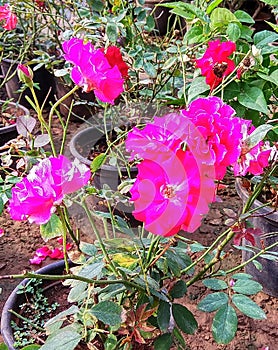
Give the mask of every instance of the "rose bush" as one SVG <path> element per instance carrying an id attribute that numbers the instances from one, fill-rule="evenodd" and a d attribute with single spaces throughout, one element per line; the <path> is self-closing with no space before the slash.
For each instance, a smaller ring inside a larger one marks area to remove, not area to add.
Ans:
<path id="1" fill-rule="evenodd" d="M 149 52 L 142 47 L 143 40 L 149 41 L 148 31 L 155 29 L 145 12 L 135 6 L 143 20 L 129 25 L 130 3 L 121 9 L 115 4 L 110 11 L 102 6 L 94 11 L 83 4 L 84 18 L 61 45 L 67 73 L 76 86 L 52 106 L 46 119 L 36 97 L 31 72 L 24 65 L 18 67 L 20 80 L 31 90 L 42 135 L 34 136 L 35 118 L 19 118 L 18 127 L 24 141 L 16 170 L 6 177 L 1 193 L 2 207 L 16 220 L 28 220 L 41 226 L 42 236 L 47 240 L 62 235 L 66 274 L 50 276 L 27 273 L 16 277 L 22 277 L 63 280 L 70 287 L 69 302 L 76 304 L 46 322 L 45 329 L 50 335 L 40 349 L 47 350 L 55 348 L 58 340 L 61 348 L 74 349 L 83 342 L 92 349 L 97 339 L 105 349 L 129 349 L 137 343 L 159 349 L 170 349 L 172 345 L 182 348 L 186 347 L 182 333 L 193 334 L 199 326 L 192 313 L 177 300 L 185 295 L 188 287 L 201 280 L 212 292 L 199 303 L 198 308 L 206 312 L 215 312 L 212 329 L 213 337 L 217 343 L 227 344 L 235 337 L 239 312 L 255 319 L 264 319 L 267 315 L 248 297 L 262 290 L 262 286 L 242 271 L 244 265 L 255 262 L 260 254 L 277 261 L 277 253 L 272 250 L 278 243 L 263 248 L 244 263 L 225 270 L 216 268 L 227 255 L 224 249 L 241 250 L 242 237 L 254 245 L 254 236 L 268 234 L 248 226 L 248 217 L 255 215 L 251 205 L 266 181 L 277 174 L 277 121 L 275 111 L 277 96 L 277 46 L 272 43 L 278 40 L 278 33 L 267 31 L 254 34 L 246 24 L 253 24 L 252 18 L 242 11 L 234 13 L 218 6 L 220 1 L 198 7 L 187 3 L 163 4 L 192 23 L 185 35 L 177 40 L 169 34 L 166 45 L 158 39 Z M 90 168 L 63 156 L 69 117 L 64 121 L 57 109 L 61 102 L 81 87 L 85 93 L 93 91 L 100 107 L 104 107 L 102 125 L 107 148 L 93 160 Z M 236 177 L 243 176 L 252 181 L 252 175 L 262 176 L 250 193 L 250 199 L 234 222 L 208 247 L 194 241 L 194 233 L 218 195 L 216 189 L 225 182 L 227 172 Z M 112 153 L 112 163 L 117 166 L 117 160 L 113 159 L 113 150 L 123 139 L 127 152 L 126 163 L 138 166 L 137 179 L 125 178 L 114 195 L 134 204 L 133 216 L 142 224 L 135 228 L 113 211 L 112 190 L 105 186 L 99 190 L 94 184 L 94 177 Z M 115 125 L 118 100 L 131 106 L 134 101 L 147 101 L 146 108 L 154 101 L 162 108 L 162 102 L 169 105 L 170 111 L 136 123 L 133 118 L 131 128 L 123 131 L 120 124 L 115 128 L 116 140 L 110 141 L 108 123 Z M 71 221 L 68 209 L 72 203 L 80 205 L 84 210 L 96 239 L 92 244 L 82 242 Z M 54 143 L 52 132 L 52 123 L 54 113 L 58 114 L 63 134 L 60 148 Z M 90 208 L 87 200 L 93 195 L 106 199 L 109 211 L 104 213 Z M 99 15 L 107 14 L 107 24 L 105 29 L 98 27 L 94 37 L 89 20 Z M 37 252 L 34 263 L 46 256 L 61 257 L 61 250 L 52 253 L 45 247 Z M 103 221 L 106 240 L 95 223 L 100 216 Z M 112 237 L 107 232 L 107 218 L 112 223 Z M 75 254 L 68 247 L 69 238 L 75 245 Z M 119 38 L 128 43 L 120 48 L 117 44 Z M 70 271 L 68 264 L 69 255 L 75 265 Z M 137 24 L 142 31 L 136 36 L 133 31 Z M 192 233 L 192 239 L 185 238 L 184 231 Z M 116 16 L 110 24 L 110 12 Z M 148 74 L 144 79 L 137 79 L 141 74 Z M 101 32 L 108 34 L 99 40 Z M 116 233 L 123 233 L 123 237 L 115 237 Z"/>

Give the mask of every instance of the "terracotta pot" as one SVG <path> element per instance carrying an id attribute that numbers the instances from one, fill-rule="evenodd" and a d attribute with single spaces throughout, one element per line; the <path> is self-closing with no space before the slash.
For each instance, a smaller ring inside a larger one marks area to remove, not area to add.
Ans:
<path id="1" fill-rule="evenodd" d="M 250 263 L 246 266 L 245 271 L 253 276 L 263 287 L 264 292 L 272 296 L 278 297 L 278 266 L 277 262 L 259 257 L 256 259 L 262 266 L 262 271 L 258 270 L 253 263 Z M 269 246 L 278 241 L 278 212 L 273 212 L 273 208 L 268 207 L 259 208 L 254 214 L 258 216 L 247 218 L 255 228 L 259 228 L 264 234 L 273 232 L 274 234 L 269 237 L 263 238 L 263 243 L 265 247 Z M 236 178 L 236 190 L 244 204 L 250 196 L 247 191 L 241 184 L 241 180 Z M 242 254 L 243 261 L 250 259 L 253 255 L 253 253 L 248 251 L 243 251 Z M 261 236 L 255 236 L 256 247 L 262 250 Z M 256 200 L 251 208 L 257 208 L 263 205 L 260 201 Z M 278 246 L 271 251 L 278 253 Z"/>
<path id="2" fill-rule="evenodd" d="M 16 126 L 15 124 L 4 127 L 0 127 L 0 146 L 3 146 L 5 143 L 14 138 L 18 135 L 17 131 Z M 7 112 L 8 112 L 16 116 L 29 115 L 29 110 L 20 104 L 15 104 L 17 103 L 10 102 L 7 108 Z M 2 108 L 2 105 L 7 102 L 6 101 L 0 100 L 0 108 Z"/>
<path id="3" fill-rule="evenodd" d="M 82 92 L 81 87 L 77 92 L 66 99 L 59 105 L 59 110 L 62 116 L 67 117 L 70 110 L 71 105 L 73 98 L 75 103 L 78 102 L 83 101 L 83 103 L 75 104 L 71 111 L 71 119 L 77 121 L 81 122 L 93 116 L 96 112 L 96 107 L 93 105 L 96 100 L 93 92 L 87 93 Z M 55 86 L 54 90 L 55 94 L 57 100 L 63 96 L 70 91 L 70 87 L 66 86 L 62 79 L 55 77 Z"/>
<path id="4" fill-rule="evenodd" d="M 17 91 L 22 87 L 22 83 L 19 81 L 18 76 L 16 71 L 19 63 L 15 61 L 7 59 L 3 59 L 1 62 L 1 67 L 3 78 L 8 80 L 5 83 L 5 87 L 8 97 L 14 99 L 14 101 L 18 102 L 27 108 L 31 107 L 29 103 L 24 96 L 29 96 L 32 100 L 32 95 L 28 87 L 23 93 Z M 33 70 L 34 76 L 34 82 L 39 84 L 40 89 L 35 89 L 38 100 L 41 105 L 43 103 L 49 91 L 50 93 L 47 102 L 54 101 L 54 95 L 53 91 L 54 79 L 53 75 L 44 67 L 42 67 L 36 70 Z M 30 65 L 31 69 L 36 65 Z"/>
<path id="5" fill-rule="evenodd" d="M 13 310 L 19 313 L 19 306 L 26 300 L 24 294 L 17 294 L 19 286 L 25 286 L 30 279 L 24 279 L 13 291 L 10 295 L 6 302 L 2 311 L 1 320 L 1 334 L 3 338 L 5 343 L 8 347 L 9 350 L 16 350 L 13 345 L 14 343 L 13 330 L 11 326 L 11 320 L 15 320 L 15 316 L 8 310 Z M 60 261 L 48 265 L 36 271 L 37 273 L 42 274 L 49 275 L 62 274 L 64 270 L 65 264 L 64 266 L 64 261 Z M 47 285 L 47 280 L 45 280 L 43 285 Z M 72 265 L 71 261 L 70 263 L 71 267 Z"/>

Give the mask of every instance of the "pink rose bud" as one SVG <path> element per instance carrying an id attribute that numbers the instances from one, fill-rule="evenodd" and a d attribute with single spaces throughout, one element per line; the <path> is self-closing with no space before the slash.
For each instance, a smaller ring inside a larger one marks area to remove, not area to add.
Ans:
<path id="1" fill-rule="evenodd" d="M 33 73 L 32 69 L 28 66 L 26 66 L 22 64 L 18 64 L 17 70 L 18 76 L 20 81 L 24 83 L 28 86 L 30 87 L 33 86 Z"/>

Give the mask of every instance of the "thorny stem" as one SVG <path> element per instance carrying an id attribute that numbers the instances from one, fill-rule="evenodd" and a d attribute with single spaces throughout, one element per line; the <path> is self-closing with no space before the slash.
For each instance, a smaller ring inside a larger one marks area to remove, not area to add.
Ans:
<path id="1" fill-rule="evenodd" d="M 39 274 L 30 272 L 24 273 L 26 274 L 6 275 L 0 276 L 0 280 L 7 279 L 23 279 L 27 278 L 29 279 L 31 278 L 47 280 L 54 280 L 58 281 L 67 280 L 76 280 L 87 283 L 87 284 L 104 285 L 109 285 L 122 283 L 125 286 L 134 288 L 143 292 L 146 292 L 146 289 L 140 285 L 139 285 L 134 282 L 122 279 L 106 280 L 108 279 L 102 280 L 96 280 L 73 274 L 59 275 L 51 275 Z"/>
<path id="2" fill-rule="evenodd" d="M 224 248 L 230 241 L 234 236 L 235 235 L 235 231 L 234 233 L 230 228 L 230 232 L 228 233 L 226 238 L 218 245 L 215 256 L 214 257 L 209 263 L 205 265 L 203 269 L 191 279 L 190 280 L 186 282 L 187 287 L 193 284 L 197 281 L 201 279 L 208 270 L 212 267 L 218 262 L 222 260 L 221 256 L 220 258 L 221 253 Z"/>

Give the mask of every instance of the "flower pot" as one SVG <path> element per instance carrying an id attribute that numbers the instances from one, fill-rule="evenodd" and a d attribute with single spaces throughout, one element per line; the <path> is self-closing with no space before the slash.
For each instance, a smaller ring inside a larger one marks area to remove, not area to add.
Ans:
<path id="1" fill-rule="evenodd" d="M 96 111 L 96 107 L 93 105 L 95 101 L 95 96 L 93 92 L 88 93 L 82 92 L 81 87 L 75 94 L 70 96 L 63 101 L 59 106 L 59 110 L 62 116 L 67 117 L 70 110 L 72 101 L 78 102 L 79 103 L 72 106 L 71 113 L 71 120 L 79 121 L 83 121 L 91 117 Z M 57 101 L 58 100 L 70 91 L 70 87 L 66 86 L 64 82 L 56 76 L 54 80 L 55 84 L 54 91 Z M 84 103 L 80 103 L 81 100 Z"/>
<path id="2" fill-rule="evenodd" d="M 92 161 L 88 157 L 89 153 L 92 148 L 104 135 L 103 131 L 96 127 L 92 126 L 92 127 L 87 128 L 80 131 L 72 138 L 69 145 L 71 154 L 85 164 L 90 165 Z M 105 164 L 95 173 L 94 180 L 95 187 L 98 189 L 102 188 L 104 184 L 107 184 L 112 190 L 116 191 L 118 186 L 121 182 L 118 167 Z M 128 170 L 124 167 L 120 167 L 120 170 L 123 177 L 128 177 Z M 137 174 L 137 167 L 133 167 L 130 169 L 132 178 L 135 178 Z"/>
<path id="3" fill-rule="evenodd" d="M 259 228 L 264 234 L 273 232 L 274 234 L 269 237 L 263 238 L 263 244 L 261 241 L 262 237 L 258 236 L 255 236 L 255 241 L 256 245 L 259 249 L 263 248 L 262 244 L 266 247 L 278 241 L 278 212 L 273 213 L 273 209 L 269 207 L 264 207 L 255 211 L 255 216 L 248 219 L 255 228 Z M 245 271 L 253 276 L 263 287 L 264 292 L 272 296 L 278 297 L 278 266 L 277 262 L 259 257 L 256 259 L 262 266 L 262 271 L 258 270 L 252 262 L 246 265 Z M 247 191 L 242 185 L 240 179 L 236 179 L 236 190 L 244 204 L 250 196 Z M 243 261 L 250 259 L 253 255 L 253 253 L 248 251 L 243 251 L 242 254 Z M 262 202 L 255 200 L 252 208 L 257 208 L 262 206 Z M 278 247 L 276 247 L 271 250 L 278 253 Z"/>
<path id="4" fill-rule="evenodd" d="M 3 127 L 0 127 L 0 147 L 10 140 L 16 137 L 18 134 L 15 123 L 11 125 Z M 22 105 L 11 102 L 10 101 L 6 110 L 9 113 L 17 117 L 20 116 L 24 115 L 28 115 L 30 114 L 28 109 L 23 106 Z M 6 101 L 0 100 L 0 108 L 2 108 L 2 105 L 7 102 Z"/>
<path id="5" fill-rule="evenodd" d="M 24 294 L 16 294 L 20 286 L 25 286 L 30 279 L 24 279 L 13 291 L 10 295 L 5 304 L 2 311 L 1 320 L 1 334 L 3 338 L 5 343 L 8 347 L 9 350 L 16 350 L 13 345 L 14 343 L 13 330 L 11 326 L 11 321 L 15 319 L 15 316 L 8 310 L 13 310 L 19 313 L 19 306 L 26 300 Z M 37 273 L 42 274 L 48 274 L 53 275 L 58 274 L 62 274 L 64 270 L 65 264 L 64 266 L 64 261 L 60 261 L 48 265 L 36 271 Z M 47 280 L 45 280 L 43 285 L 47 285 Z"/>
<path id="6" fill-rule="evenodd" d="M 32 95 L 30 90 L 28 87 L 23 93 L 17 92 L 23 85 L 19 80 L 16 70 L 19 63 L 15 61 L 7 59 L 3 59 L 1 62 L 1 67 L 3 78 L 8 80 L 5 83 L 5 87 L 8 97 L 15 99 L 13 100 L 19 102 L 25 107 L 29 108 L 31 107 L 29 103 L 25 98 L 25 96 L 29 96 L 32 101 Z M 48 94 L 47 102 L 54 100 L 54 95 L 53 91 L 54 79 L 53 75 L 44 67 L 42 67 L 36 70 L 33 69 L 35 65 L 29 65 L 33 70 L 34 76 L 33 81 L 39 85 L 39 89 L 35 89 L 36 95 L 40 104 L 44 103 L 43 102 Z"/>

